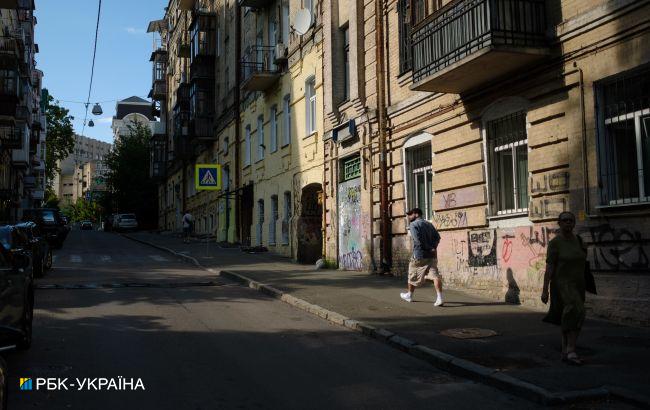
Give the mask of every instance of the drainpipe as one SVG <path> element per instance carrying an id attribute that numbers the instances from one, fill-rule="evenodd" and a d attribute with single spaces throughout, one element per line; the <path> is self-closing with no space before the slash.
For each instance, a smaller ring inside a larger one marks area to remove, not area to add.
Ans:
<path id="1" fill-rule="evenodd" d="M 235 174 L 234 178 L 235 190 L 234 189 L 235 204 L 234 209 L 236 222 L 235 225 L 235 240 L 241 242 L 241 231 L 242 217 L 241 206 L 240 177 L 240 141 L 241 137 L 240 132 L 240 97 L 241 75 L 240 65 L 241 55 L 241 9 L 239 5 L 235 4 L 235 70 L 234 108 L 235 112 L 234 118 L 235 124 L 235 155 L 234 162 Z"/>
<path id="2" fill-rule="evenodd" d="M 390 218 L 388 212 L 388 194 L 386 132 L 387 127 L 386 118 L 385 85 L 384 49 L 385 45 L 384 40 L 383 15 L 383 0 L 375 0 L 376 49 L 377 72 L 376 76 L 377 88 L 377 107 L 379 135 L 380 167 L 380 202 L 381 242 L 381 273 L 386 273 L 390 270 L 392 255 L 391 256 Z"/>
<path id="3" fill-rule="evenodd" d="M 589 181 L 588 176 L 588 160 L 587 137 L 587 132 L 585 108 L 584 95 L 584 87 L 583 72 L 581 68 L 577 67 L 579 72 L 580 100 L 581 121 L 582 151 L 583 175 L 583 199 L 585 215 L 590 215 Z M 574 67 L 578 66 L 574 61 Z"/>

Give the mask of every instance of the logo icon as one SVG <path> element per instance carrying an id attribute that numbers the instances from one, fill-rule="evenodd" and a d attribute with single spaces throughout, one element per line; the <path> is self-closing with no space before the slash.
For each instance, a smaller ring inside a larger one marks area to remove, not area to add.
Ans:
<path id="1" fill-rule="evenodd" d="M 19 383 L 20 381 L 20 390 L 26 390 L 24 391 L 30 390 L 30 392 L 33 388 L 33 383 L 31 378 L 20 378 Z"/>

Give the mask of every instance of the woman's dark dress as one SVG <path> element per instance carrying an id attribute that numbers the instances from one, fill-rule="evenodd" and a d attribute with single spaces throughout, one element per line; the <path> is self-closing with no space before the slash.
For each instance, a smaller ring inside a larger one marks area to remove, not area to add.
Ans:
<path id="1" fill-rule="evenodd" d="M 576 237 L 568 238 L 559 235 L 549 241 L 547 253 L 547 263 L 557 266 L 550 283 L 550 304 L 549 311 L 543 320 L 546 322 L 561 325 L 563 331 L 576 331 L 581 329 L 585 316 L 585 286 L 584 273 L 586 257 L 586 253 L 582 246 L 582 242 Z"/>

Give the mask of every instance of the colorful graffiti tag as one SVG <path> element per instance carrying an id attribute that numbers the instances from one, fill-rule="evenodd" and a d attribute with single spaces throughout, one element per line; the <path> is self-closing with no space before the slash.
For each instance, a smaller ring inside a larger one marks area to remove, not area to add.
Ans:
<path id="1" fill-rule="evenodd" d="M 338 189 L 339 215 L 339 264 L 340 268 L 348 270 L 363 270 L 362 237 L 361 208 L 361 179 L 357 178 L 339 184 Z"/>

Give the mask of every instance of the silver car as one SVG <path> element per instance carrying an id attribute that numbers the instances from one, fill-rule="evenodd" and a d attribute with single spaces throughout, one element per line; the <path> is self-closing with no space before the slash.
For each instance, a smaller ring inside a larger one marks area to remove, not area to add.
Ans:
<path id="1" fill-rule="evenodd" d="M 116 214 L 115 220 L 113 228 L 116 230 L 134 230 L 138 228 L 138 223 L 135 214 L 129 213 L 131 214 Z"/>

